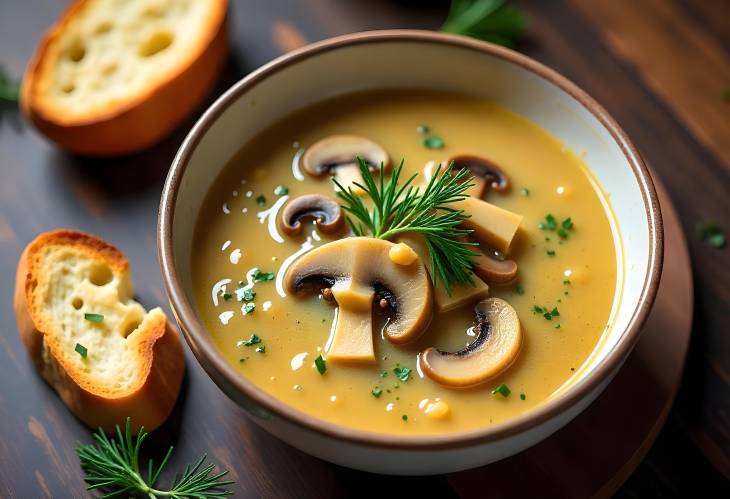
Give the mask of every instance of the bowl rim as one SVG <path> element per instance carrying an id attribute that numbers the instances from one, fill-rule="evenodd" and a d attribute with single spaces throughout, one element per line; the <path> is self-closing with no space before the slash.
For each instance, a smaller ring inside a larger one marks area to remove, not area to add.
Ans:
<path id="1" fill-rule="evenodd" d="M 658 198 L 651 176 L 641 156 L 626 134 L 604 108 L 575 84 L 555 71 L 525 55 L 503 47 L 461 36 L 431 31 L 397 29 L 353 33 L 316 42 L 283 55 L 251 72 L 223 93 L 202 115 L 185 138 L 173 161 L 162 191 L 158 221 L 158 253 L 163 279 L 173 312 L 193 353 L 206 372 L 225 393 L 238 392 L 283 420 L 322 435 L 361 445 L 404 450 L 441 449 L 464 447 L 496 441 L 530 430 L 567 411 L 599 387 L 616 372 L 635 345 L 656 296 L 663 262 L 663 229 Z M 393 42 L 428 43 L 453 46 L 478 52 L 524 68 L 567 93 L 592 114 L 610 134 L 622 151 L 638 182 L 647 216 L 650 244 L 647 271 L 641 294 L 627 326 L 612 349 L 598 366 L 560 395 L 519 416 L 500 423 L 470 430 L 431 435 L 401 435 L 368 431 L 337 424 L 308 414 L 270 395 L 243 376 L 223 358 L 185 296 L 174 261 L 172 228 L 176 201 L 182 178 L 193 152 L 204 135 L 221 114 L 246 91 L 271 75 L 291 65 L 327 52 L 351 46 Z"/>

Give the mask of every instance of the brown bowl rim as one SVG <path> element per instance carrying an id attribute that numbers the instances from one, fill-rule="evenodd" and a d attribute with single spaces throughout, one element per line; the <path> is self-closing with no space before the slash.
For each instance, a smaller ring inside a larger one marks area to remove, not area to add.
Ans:
<path id="1" fill-rule="evenodd" d="M 596 389 L 617 370 L 636 344 L 657 292 L 663 259 L 663 229 L 658 198 L 651 176 L 642 158 L 626 134 L 605 109 L 574 83 L 550 68 L 524 55 L 503 47 L 461 36 L 429 31 L 399 29 L 354 33 L 336 37 L 311 44 L 283 55 L 252 72 L 235 84 L 212 104 L 190 131 L 174 158 L 162 192 L 158 224 L 158 254 L 164 282 L 173 311 L 191 349 L 206 372 L 226 392 L 237 391 L 280 418 L 319 434 L 348 442 L 369 446 L 405 450 L 458 448 L 501 440 L 536 427 L 565 412 Z M 288 66 L 319 54 L 349 46 L 388 42 L 436 43 L 474 50 L 519 66 L 550 82 L 574 98 L 606 128 L 621 149 L 633 171 L 639 185 L 647 215 L 650 241 L 649 265 L 642 292 L 627 328 L 601 364 L 561 395 L 520 416 L 498 424 L 470 430 L 436 435 L 401 435 L 373 432 L 347 427 L 309 415 L 273 397 L 254 385 L 231 366 L 220 354 L 186 298 L 178 278 L 173 256 L 172 227 L 178 189 L 188 162 L 199 141 L 217 118 L 241 95 L 262 80 Z"/>

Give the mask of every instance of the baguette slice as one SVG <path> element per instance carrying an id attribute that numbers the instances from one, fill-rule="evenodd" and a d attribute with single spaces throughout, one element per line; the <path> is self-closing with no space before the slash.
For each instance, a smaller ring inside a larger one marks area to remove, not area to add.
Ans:
<path id="1" fill-rule="evenodd" d="M 214 84 L 227 58 L 228 44 L 226 29 L 227 0 L 76 0 L 42 39 L 26 70 L 21 87 L 21 108 L 30 121 L 49 138 L 70 152 L 91 156 L 110 156 L 136 152 L 154 144 L 167 135 L 199 106 Z"/>
<path id="2" fill-rule="evenodd" d="M 184 371 L 184 355 L 177 332 L 168 323 L 164 313 L 159 307 L 145 312 L 142 306 L 134 301 L 128 261 L 118 249 L 98 238 L 81 232 L 63 229 L 41 234 L 25 248 L 18 263 L 14 305 L 20 335 L 40 375 L 55 389 L 63 401 L 77 417 L 92 428 L 101 427 L 108 433 L 130 416 L 137 432 L 141 425 L 150 431 L 158 427 L 170 414 L 179 393 Z M 103 319 L 93 316 L 85 314 L 101 314 Z"/>

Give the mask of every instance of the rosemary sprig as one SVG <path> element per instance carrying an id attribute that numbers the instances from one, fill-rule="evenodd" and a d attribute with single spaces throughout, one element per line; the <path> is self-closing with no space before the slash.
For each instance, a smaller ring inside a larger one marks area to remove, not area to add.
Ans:
<path id="1" fill-rule="evenodd" d="M 467 198 L 466 190 L 473 185 L 469 171 L 464 168 L 454 172 L 451 164 L 444 170 L 439 166 L 423 190 L 413 185 L 416 173 L 399 186 L 403 162 L 395 169 L 386 183 L 382 164 L 377 183 L 363 158 L 357 158 L 364 184 L 354 182 L 356 186 L 363 190 L 372 202 L 372 210 L 350 187 L 345 188 L 335 180 L 338 190 L 338 195 L 344 203 L 343 208 L 353 217 L 347 216 L 347 222 L 356 236 L 370 235 L 375 238 L 390 239 L 400 234 L 411 232 L 420 234 L 425 238 L 430 255 L 431 275 L 434 287 L 440 280 L 450 295 L 452 284 L 474 285 L 471 270 L 474 266 L 473 257 L 479 255 L 470 249 L 477 244 L 463 239 L 473 231 L 459 227 L 468 216 L 463 211 L 451 208 L 449 204 Z"/>
<path id="2" fill-rule="evenodd" d="M 76 450 L 82 468 L 86 474 L 85 480 L 89 485 L 87 490 L 102 489 L 108 492 L 100 497 L 135 496 L 142 496 L 150 498 L 160 498 L 164 497 L 205 499 L 225 497 L 233 494 L 223 488 L 234 482 L 220 479 L 229 472 L 227 470 L 213 475 L 214 464 L 203 465 L 207 455 L 202 456 L 194 465 L 187 465 L 182 475 L 176 475 L 168 491 L 154 488 L 161 472 L 167 463 L 173 450 L 171 446 L 158 467 L 154 466 L 152 459 L 148 461 L 146 481 L 142 474 L 139 456 L 142 445 L 148 434 L 141 427 L 136 438 L 131 433 L 131 418 L 127 418 L 125 432 L 116 425 L 116 439 L 108 437 L 101 429 L 94 435 L 97 444 L 81 445 Z"/>
<path id="3" fill-rule="evenodd" d="M 526 22 L 525 17 L 519 9 L 509 4 L 508 0 L 452 0 L 450 10 L 446 20 L 441 28 L 441 31 L 465 35 L 512 48 L 517 40 L 523 35 Z"/>

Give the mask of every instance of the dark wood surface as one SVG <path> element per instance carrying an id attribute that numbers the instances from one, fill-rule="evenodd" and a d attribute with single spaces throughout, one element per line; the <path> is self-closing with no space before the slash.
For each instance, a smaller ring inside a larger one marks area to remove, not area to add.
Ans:
<path id="1" fill-rule="evenodd" d="M 726 0 L 681 1 L 651 0 L 551 0 L 520 3 L 530 16 L 529 37 L 517 48 L 568 76 L 599 100 L 627 131 L 669 189 L 687 238 L 694 270 L 695 312 L 690 352 L 679 396 L 654 447 L 617 494 L 622 497 L 681 497 L 697 492 L 698 483 L 713 496 L 728 497 L 730 490 L 730 386 L 730 247 L 719 251 L 697 240 L 693 229 L 698 222 L 713 220 L 730 232 L 730 104 L 721 95 L 730 82 L 730 3 Z M 82 495 L 83 485 L 73 450 L 76 442 L 89 442 L 90 432 L 75 420 L 33 371 L 16 335 L 11 301 L 15 263 L 23 246 L 38 232 L 60 226 L 78 227 L 115 242 L 131 259 L 140 300 L 147 305 L 166 303 L 156 259 L 155 238 L 157 204 L 162 182 L 175 151 L 193 119 L 157 147 L 140 155 L 112 160 L 92 160 L 68 156 L 44 140 L 11 110 L 3 109 L 0 123 L 0 274 L 6 284 L 0 294 L 0 418 L 0 497 L 74 497 Z M 239 410 L 216 389 L 187 351 L 188 374 L 182 396 L 172 419 L 154 435 L 150 445 L 159 451 L 170 442 L 181 448 L 171 465 L 179 465 L 204 450 L 224 466 L 233 468 L 240 496 L 292 497 L 388 494 L 398 487 L 439 497 L 479 495 L 479 491 L 456 486 L 449 476 L 414 479 L 383 478 L 338 468 L 309 457 L 268 436 L 237 415 Z M 346 32 L 389 27 L 437 28 L 446 12 L 445 2 L 374 0 L 250 0 L 232 2 L 231 31 L 234 52 L 214 96 L 250 70 L 299 44 Z M 38 39 L 64 6 L 57 0 L 6 1 L 0 21 L 0 62 L 13 76 L 19 76 Z M 567 482 L 581 479 L 579 467 L 561 478 Z M 242 469 L 236 463 L 245 457 L 259 466 Z"/>

